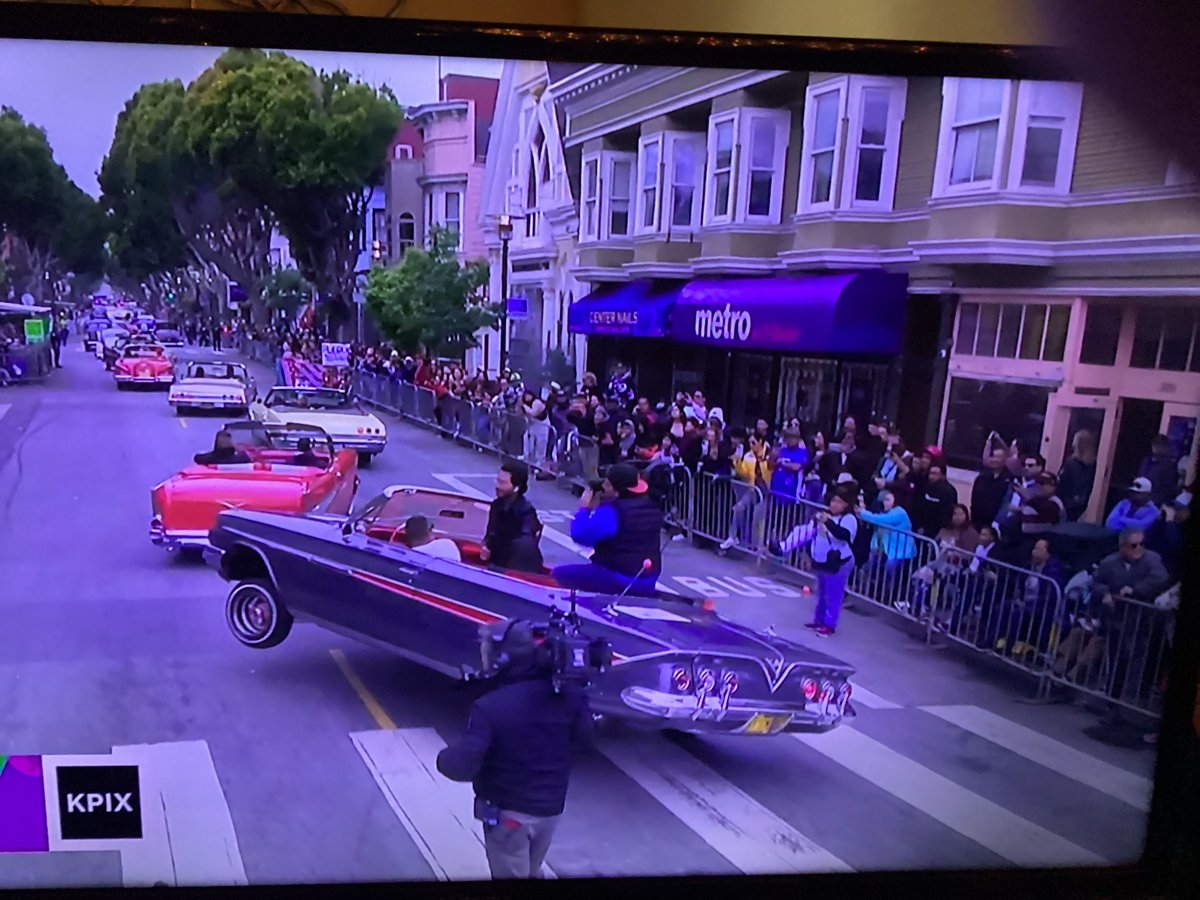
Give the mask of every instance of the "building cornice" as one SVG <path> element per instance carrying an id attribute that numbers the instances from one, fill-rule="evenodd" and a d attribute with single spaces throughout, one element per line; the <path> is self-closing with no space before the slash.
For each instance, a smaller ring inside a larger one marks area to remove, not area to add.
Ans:
<path id="1" fill-rule="evenodd" d="M 556 100 L 563 101 L 574 99 L 585 94 L 591 93 L 599 88 L 627 75 L 637 70 L 641 66 L 626 64 L 609 65 L 597 64 L 578 71 L 557 82 L 549 84 Z"/>
<path id="2" fill-rule="evenodd" d="M 885 210 L 864 210 L 846 209 L 800 213 L 792 216 L 791 221 L 794 226 L 805 226 L 815 224 L 847 222 L 856 223 L 891 224 L 900 222 L 927 221 L 931 215 L 928 209 Z"/>
<path id="3" fill-rule="evenodd" d="M 422 187 L 444 185 L 460 185 L 465 184 L 468 180 L 468 173 L 452 173 L 450 174 L 424 175 L 418 176 L 416 180 L 418 185 Z"/>
<path id="4" fill-rule="evenodd" d="M 641 108 L 635 113 L 619 116 L 576 134 L 571 134 L 572 116 L 568 111 L 567 134 L 563 136 L 563 147 L 572 148 L 591 140 L 638 124 L 642 122 L 774 78 L 787 73 L 779 71 L 743 71 L 725 78 L 715 79 L 702 87 L 677 94 L 662 102 Z M 690 70 L 681 69 L 671 71 L 671 77 Z"/>
<path id="5" fill-rule="evenodd" d="M 932 210 L 997 206 L 1025 206 L 1039 208 L 1055 208 L 1066 209 L 1132 203 L 1177 200 L 1200 199 L 1200 184 L 1141 187 L 1109 191 L 1062 194 L 1026 191 L 986 191 L 928 198 L 927 207 Z"/>
<path id="6" fill-rule="evenodd" d="M 989 264 L 1046 267 L 1065 261 L 1100 261 L 1104 262 L 1186 259 L 1200 258 L 1200 234 L 1132 237 L 1052 242 L 1012 239 L 972 239 L 913 241 L 908 245 L 919 262 L 951 264 Z"/>
<path id="7" fill-rule="evenodd" d="M 778 257 L 788 269 L 833 268 L 855 269 L 866 267 L 875 267 L 898 266 L 915 262 L 916 258 L 909 248 L 886 249 L 882 248 L 811 248 L 781 252 Z"/>
<path id="8" fill-rule="evenodd" d="M 690 268 L 694 274 L 771 274 L 779 271 L 784 267 L 782 262 L 778 257 L 770 258 L 721 256 L 699 257 L 692 262 Z"/>
<path id="9" fill-rule="evenodd" d="M 675 263 L 646 261 L 626 263 L 621 267 L 631 279 L 648 278 L 675 279 L 689 279 L 694 272 L 691 263 Z"/>
<path id="10" fill-rule="evenodd" d="M 576 281 L 587 283 L 611 283 L 624 282 L 630 280 L 630 274 L 622 269 L 609 267 L 576 267 L 572 274 Z"/>
<path id="11" fill-rule="evenodd" d="M 434 121 L 440 118 L 450 118 L 466 116 L 470 113 L 471 101 L 463 100 L 453 100 L 416 106 L 409 109 L 406 118 L 419 128 L 421 120 L 427 120 Z"/>

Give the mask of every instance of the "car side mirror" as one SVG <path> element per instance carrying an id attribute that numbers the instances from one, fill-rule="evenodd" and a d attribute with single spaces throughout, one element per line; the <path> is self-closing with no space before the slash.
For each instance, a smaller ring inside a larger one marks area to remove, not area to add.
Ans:
<path id="1" fill-rule="evenodd" d="M 342 535 L 345 537 L 351 537 L 354 533 L 354 529 L 353 522 L 344 522 L 341 528 Z"/>

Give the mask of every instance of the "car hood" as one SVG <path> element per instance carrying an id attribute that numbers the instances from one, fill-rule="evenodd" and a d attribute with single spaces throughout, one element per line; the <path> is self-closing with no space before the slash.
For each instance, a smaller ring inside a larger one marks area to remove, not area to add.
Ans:
<path id="1" fill-rule="evenodd" d="M 288 424 L 314 426 L 319 428 L 331 435 L 354 433 L 360 427 L 384 428 L 382 421 L 372 414 L 363 412 L 321 411 L 298 412 L 289 410 L 282 412 L 266 409 L 265 421 Z"/>

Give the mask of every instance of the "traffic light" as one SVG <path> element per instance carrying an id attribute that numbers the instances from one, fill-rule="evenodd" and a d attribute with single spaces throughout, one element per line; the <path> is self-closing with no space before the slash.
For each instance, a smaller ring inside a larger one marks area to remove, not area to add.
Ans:
<path id="1" fill-rule="evenodd" d="M 166 297 L 166 301 L 168 305 L 174 305 L 176 296 L 174 291 L 168 291 Z"/>

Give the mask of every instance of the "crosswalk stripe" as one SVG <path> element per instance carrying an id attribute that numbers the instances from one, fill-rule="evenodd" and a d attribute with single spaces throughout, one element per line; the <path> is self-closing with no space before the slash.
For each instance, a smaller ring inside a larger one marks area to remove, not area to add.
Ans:
<path id="1" fill-rule="evenodd" d="M 1106 865 L 1108 861 L 1052 832 L 1022 818 L 993 802 L 974 793 L 853 728 L 842 727 L 820 735 L 794 734 L 795 739 L 930 817 L 1015 864 L 1024 867 L 1057 867 L 1073 865 Z"/>
<path id="2" fill-rule="evenodd" d="M 723 857 L 745 874 L 776 874 L 794 872 L 849 872 L 851 868 L 691 755 L 666 739 L 656 737 L 636 745 L 630 742 L 605 744 L 600 748 L 606 757 Z"/>
<path id="3" fill-rule="evenodd" d="M 1148 810 L 1152 788 L 1151 780 L 1099 759 L 1027 727 L 1013 722 L 980 707 L 967 705 L 924 706 L 920 709 L 1015 753 L 1043 767 L 1102 792 L 1140 810 Z"/>
<path id="4" fill-rule="evenodd" d="M 7 413 L 11 409 L 11 404 L 0 404 L 0 420 L 2 420 Z"/>
<path id="5" fill-rule="evenodd" d="M 393 811 L 439 880 L 490 880 L 490 874 L 479 825 L 473 818 L 473 791 L 470 784 L 449 781 L 436 770 L 436 757 L 445 744 L 434 729 L 425 727 L 352 733 L 350 737 Z M 544 866 L 544 876 L 555 877 L 549 866 Z"/>
<path id="6" fill-rule="evenodd" d="M 887 709 L 904 709 L 902 705 L 885 699 L 865 688 L 855 680 L 851 679 L 852 689 L 851 701 L 853 705 L 860 705 L 867 708 L 880 710 Z"/>
<path id="7" fill-rule="evenodd" d="M 122 851 L 123 880 L 126 886 L 151 885 L 162 880 L 173 886 L 246 885 L 248 881 L 232 820 L 208 745 L 203 740 L 113 747 L 113 764 L 137 763 L 143 788 L 142 805 L 165 834 L 167 854 L 165 860 L 155 851 L 143 852 L 137 847 Z M 164 862 L 171 867 L 163 871 Z"/>

